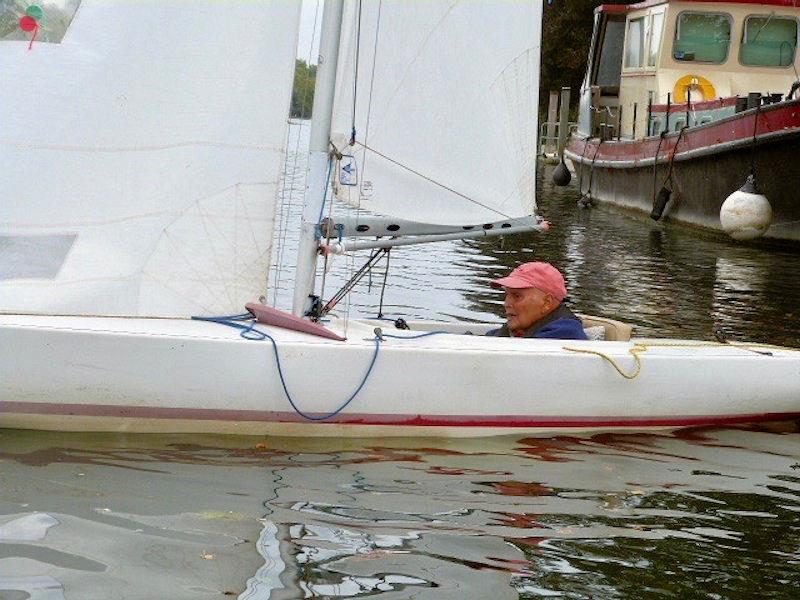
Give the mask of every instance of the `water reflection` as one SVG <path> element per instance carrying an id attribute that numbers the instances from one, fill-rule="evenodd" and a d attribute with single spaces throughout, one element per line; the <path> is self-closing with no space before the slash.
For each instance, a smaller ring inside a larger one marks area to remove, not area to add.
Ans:
<path id="1" fill-rule="evenodd" d="M 319 455 L 296 454 L 292 467 L 282 467 L 269 497 L 261 550 L 274 571 L 260 581 L 260 596 L 252 582 L 243 598 L 350 597 L 384 594 L 388 598 L 506 597 L 522 598 L 558 595 L 574 598 L 666 596 L 692 598 L 699 581 L 714 585 L 719 598 L 789 597 L 800 588 L 800 454 L 800 438 L 795 425 L 784 429 L 692 430 L 675 435 L 604 435 L 542 439 L 464 441 L 441 448 L 407 446 L 390 449 L 368 446 Z M 770 575 L 756 578 L 745 574 L 757 569 Z M 380 461 L 363 461 L 372 452 Z"/>
<path id="2" fill-rule="evenodd" d="M 690 429 L 671 434 L 625 434 L 465 440 L 293 440 L 200 436 L 87 436 L 38 432 L 1 432 L 0 541 L 0 598 L 47 593 L 43 598 L 104 598 L 113 595 L 128 598 L 192 598 L 225 595 L 256 600 L 314 597 L 457 598 L 533 598 L 554 595 L 575 598 L 695 597 L 698 589 L 710 589 L 721 598 L 791 598 L 800 590 L 800 434 L 796 423 L 732 429 Z"/>

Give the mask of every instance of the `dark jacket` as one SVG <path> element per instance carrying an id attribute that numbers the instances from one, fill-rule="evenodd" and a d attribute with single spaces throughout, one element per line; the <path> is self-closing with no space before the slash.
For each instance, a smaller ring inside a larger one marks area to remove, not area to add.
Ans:
<path id="1" fill-rule="evenodd" d="M 533 324 L 521 337 L 530 338 L 539 338 L 585 340 L 587 339 L 580 319 L 576 316 L 562 303 L 552 312 Z M 502 327 L 489 331 L 484 335 L 498 337 L 511 337 L 506 323 Z"/>

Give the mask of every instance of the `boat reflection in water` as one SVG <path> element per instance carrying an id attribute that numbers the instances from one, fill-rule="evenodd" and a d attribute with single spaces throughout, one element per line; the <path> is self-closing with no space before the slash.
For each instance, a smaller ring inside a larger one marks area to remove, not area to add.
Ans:
<path id="1" fill-rule="evenodd" d="M 388 598 L 516 598 L 566 594 L 571 597 L 613 597 L 654 593 L 686 598 L 700 581 L 713 580 L 720 597 L 780 597 L 783 591 L 800 587 L 800 570 L 786 566 L 800 563 L 797 551 L 800 534 L 792 525 L 800 508 L 800 447 L 795 426 L 780 429 L 687 430 L 678 435 L 605 435 L 516 440 L 505 438 L 419 447 L 411 439 L 391 447 L 361 445 L 322 454 L 303 452 L 292 456 L 293 465 L 274 470 L 259 549 L 266 562 L 239 598 L 277 600 L 302 597 L 344 598 L 384 594 Z M 757 568 L 760 577 L 742 575 Z"/>
<path id="2" fill-rule="evenodd" d="M 688 429 L 675 434 L 561 436 L 547 439 L 503 437 L 467 440 L 419 439 L 368 440 L 251 438 L 227 436 L 94 435 L 12 431 L 0 431 L 0 598 L 105 600 L 110 597 L 183 600 L 222 596 L 253 600 L 369 597 L 435 599 L 539 597 L 549 595 L 596 598 L 665 596 L 694 597 L 698 585 L 711 584 L 723 598 L 792 597 L 800 587 L 800 530 L 800 431 L 795 424 L 729 429 Z"/>

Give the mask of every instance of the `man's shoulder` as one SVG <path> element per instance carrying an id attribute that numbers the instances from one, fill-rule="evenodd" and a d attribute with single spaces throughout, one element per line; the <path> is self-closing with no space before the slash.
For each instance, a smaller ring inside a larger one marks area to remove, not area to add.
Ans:
<path id="1" fill-rule="evenodd" d="M 564 339 L 586 340 L 587 337 L 583 329 L 581 321 L 574 318 L 563 318 L 552 321 L 542 328 L 533 336 L 539 338 Z"/>

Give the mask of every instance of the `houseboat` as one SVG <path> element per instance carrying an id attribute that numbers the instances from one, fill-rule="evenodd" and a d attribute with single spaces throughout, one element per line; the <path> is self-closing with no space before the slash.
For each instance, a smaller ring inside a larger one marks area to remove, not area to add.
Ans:
<path id="1" fill-rule="evenodd" d="M 736 239 L 765 238 L 800 241 L 800 80 L 800 59 L 797 52 L 800 3 L 795 0 L 725 1 L 651 0 L 633 5 L 604 5 L 597 7 L 586 75 L 581 91 L 578 124 L 564 149 L 564 158 L 571 163 L 585 203 L 602 202 L 649 213 L 652 218 L 724 231 Z"/>

